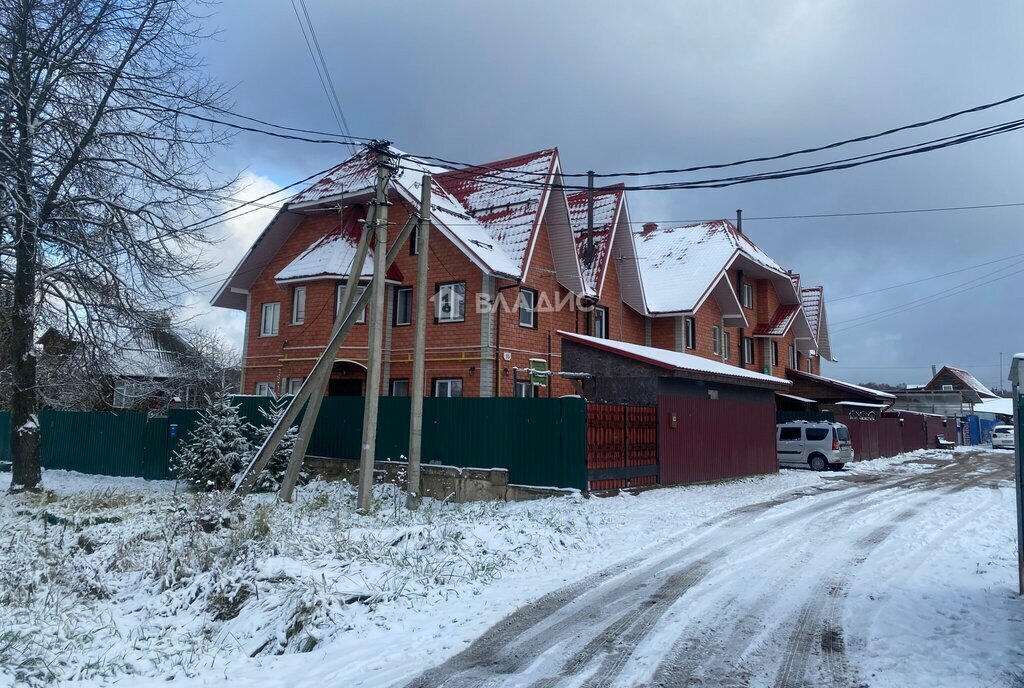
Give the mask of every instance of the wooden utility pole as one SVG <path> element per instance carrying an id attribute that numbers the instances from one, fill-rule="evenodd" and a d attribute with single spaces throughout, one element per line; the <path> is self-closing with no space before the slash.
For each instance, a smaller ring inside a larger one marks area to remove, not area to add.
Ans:
<path id="1" fill-rule="evenodd" d="M 388 203 L 386 183 L 392 171 L 382 163 L 378 168 L 378 179 L 385 182 L 378 184 L 377 193 L 373 202 L 376 210 L 373 230 L 375 235 L 374 268 L 370 289 L 371 293 L 369 319 L 369 331 L 367 347 L 367 366 L 361 453 L 360 460 L 357 511 L 368 514 L 371 508 L 376 436 L 383 349 L 383 315 L 385 304 L 385 286 Z"/>
<path id="2" fill-rule="evenodd" d="M 305 414 L 302 421 L 279 492 L 279 497 L 286 502 L 292 502 L 293 493 L 308 447 L 333 367 L 333 359 L 330 366 L 324 366 L 315 380 L 310 374 L 311 391 Z M 375 216 L 375 207 L 372 207 L 363 228 L 349 272 L 344 293 L 337 309 L 335 328 L 339 327 L 352 310 L 356 291 L 368 251 L 370 234 Z"/>
<path id="3" fill-rule="evenodd" d="M 425 336 L 427 305 L 429 235 L 431 216 L 431 192 L 432 178 L 430 174 L 424 174 L 422 180 L 420 218 L 417 235 L 417 273 L 413 299 L 416 307 L 414 339 L 413 368 L 411 386 L 410 429 L 407 486 L 407 508 L 414 510 L 418 508 L 421 496 L 420 473 L 422 438 L 422 417 L 424 398 L 424 379 Z"/>

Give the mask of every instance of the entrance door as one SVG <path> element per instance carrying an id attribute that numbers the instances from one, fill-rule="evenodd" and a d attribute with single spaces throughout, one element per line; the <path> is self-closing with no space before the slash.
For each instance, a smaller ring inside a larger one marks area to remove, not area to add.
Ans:
<path id="1" fill-rule="evenodd" d="M 348 378 L 346 379 L 329 379 L 328 396 L 362 396 L 362 379 L 357 379 Z"/>

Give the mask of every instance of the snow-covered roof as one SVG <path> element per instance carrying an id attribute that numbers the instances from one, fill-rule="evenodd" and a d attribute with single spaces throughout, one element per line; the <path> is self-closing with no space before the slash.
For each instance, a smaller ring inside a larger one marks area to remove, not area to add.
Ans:
<path id="1" fill-rule="evenodd" d="M 865 408 L 886 408 L 889 404 L 879 404 L 859 402 L 845 401 L 841 401 L 836 403 L 837 406 Z"/>
<path id="2" fill-rule="evenodd" d="M 558 334 L 564 339 L 621 355 L 663 368 L 703 374 L 739 380 L 753 381 L 787 387 L 791 385 L 790 381 L 738 367 L 724 362 L 705 358 L 690 354 L 636 344 L 577 334 L 559 330 Z"/>
<path id="3" fill-rule="evenodd" d="M 999 396 L 995 394 L 968 371 L 948 366 L 943 366 L 935 376 L 925 387 L 927 389 L 933 389 L 938 388 L 941 383 L 940 379 L 947 372 L 952 375 L 964 385 L 968 388 L 975 391 L 978 395 L 984 398 L 996 399 Z"/>
<path id="4" fill-rule="evenodd" d="M 446 172 L 437 176 L 438 183 L 452 195 L 472 218 L 487 230 L 491 240 L 495 242 L 515 265 L 523 269 L 531 238 L 544 208 L 547 190 L 541 182 L 548 182 L 555 169 L 557 161 L 557 149 L 548 149 L 481 166 Z"/>
<path id="5" fill-rule="evenodd" d="M 795 369 L 787 368 L 786 372 L 789 377 L 797 377 L 831 386 L 843 388 L 868 396 L 879 399 L 894 400 L 896 399 L 895 395 L 866 387 Z"/>
<path id="6" fill-rule="evenodd" d="M 785 277 L 786 283 L 790 283 L 790 276 L 771 258 L 725 219 L 678 227 L 658 227 L 650 223 L 633 232 L 648 311 L 653 314 L 691 312 L 697 308 L 736 257 L 741 255 L 760 266 Z"/>
<path id="7" fill-rule="evenodd" d="M 783 336 L 787 333 L 799 314 L 800 306 L 793 304 L 783 304 L 778 307 L 769 323 L 758 325 L 753 332 L 753 336 L 758 337 L 778 337 Z"/>
<path id="8" fill-rule="evenodd" d="M 344 279 L 348 274 L 357 249 L 358 239 L 358 219 L 351 216 L 345 219 L 345 223 L 324 235 L 275 275 L 275 281 L 282 282 L 322 278 Z M 360 274 L 361 278 L 369 279 L 373 273 L 373 249 L 370 248 Z M 398 282 L 403 281 L 401 273 L 396 265 L 392 265 L 387 272 L 387 279 Z"/>
<path id="9" fill-rule="evenodd" d="M 786 398 L 797 401 L 803 403 L 819 403 L 815 400 L 795 395 L 780 392 L 776 392 L 777 396 Z"/>
<path id="10" fill-rule="evenodd" d="M 588 265 L 585 259 L 588 236 L 588 191 L 581 191 L 567 196 L 570 219 L 585 286 L 590 294 L 599 295 L 604 273 L 610 258 L 615 227 L 624 194 L 622 184 L 594 190 L 593 227 L 594 254 L 592 262 Z"/>

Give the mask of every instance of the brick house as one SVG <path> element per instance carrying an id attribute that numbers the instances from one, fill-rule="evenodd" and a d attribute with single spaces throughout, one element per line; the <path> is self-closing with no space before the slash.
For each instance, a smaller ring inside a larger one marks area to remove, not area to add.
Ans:
<path id="1" fill-rule="evenodd" d="M 432 173 L 432 217 L 428 279 L 433 301 L 426 334 L 426 390 L 436 396 L 529 396 L 535 392 L 557 396 L 576 392 L 571 382 L 556 377 L 547 391 L 515 383 L 514 368 L 527 368 L 531 358 L 546 358 L 554 371 L 561 371 L 561 331 L 681 351 L 780 377 L 787 365 L 819 372 L 821 334 L 806 317 L 798 277 L 784 270 L 727 221 L 664 230 L 649 224 L 634 232 L 622 186 L 597 189 L 594 195 L 594 232 L 588 232 L 588 194 L 563 191 L 558 149 L 549 149 L 472 168 L 448 171 L 405 156 L 389 187 L 389 242 L 418 208 L 422 172 Z M 250 395 L 293 391 L 307 375 L 327 341 L 374 184 L 376 165 L 371 152 L 360 152 L 339 165 L 283 206 L 214 296 L 213 305 L 246 312 L 242 391 Z M 412 364 L 413 288 L 416 266 L 415 241 L 410 241 L 388 271 L 381 394 L 408 395 Z M 361 395 L 364 391 L 368 325 L 356 324 L 337 355 L 328 390 L 329 395 Z M 372 277 L 372 249 L 360 279 Z"/>

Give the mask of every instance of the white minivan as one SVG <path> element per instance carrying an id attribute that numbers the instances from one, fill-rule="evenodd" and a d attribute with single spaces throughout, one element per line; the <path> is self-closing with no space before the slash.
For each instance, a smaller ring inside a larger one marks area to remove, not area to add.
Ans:
<path id="1" fill-rule="evenodd" d="M 841 423 L 827 422 L 796 421 L 777 425 L 777 454 L 780 467 L 808 467 L 815 471 L 840 470 L 845 463 L 854 459 L 854 452 L 848 428 Z"/>

